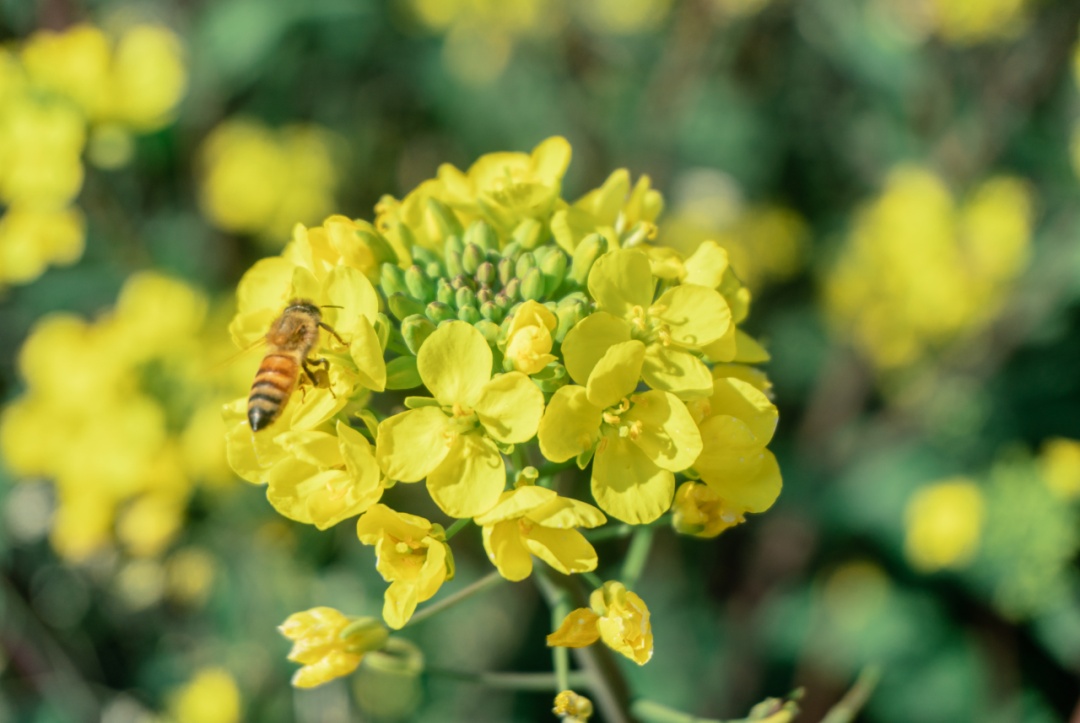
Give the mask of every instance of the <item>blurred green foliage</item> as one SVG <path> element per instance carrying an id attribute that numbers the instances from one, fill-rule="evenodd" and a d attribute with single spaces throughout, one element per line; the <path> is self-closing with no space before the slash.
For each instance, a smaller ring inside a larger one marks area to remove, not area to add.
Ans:
<path id="1" fill-rule="evenodd" d="M 253 229 L 225 232 L 200 202 L 210 169 L 203 143 L 220 124 L 242 117 L 274 130 L 305 123 L 333 135 L 333 210 L 364 219 L 384 192 L 400 196 L 446 161 L 463 168 L 485 151 L 529 149 L 549 134 L 565 135 L 575 150 L 564 194 L 571 199 L 621 166 L 649 175 L 674 212 L 710 178 L 708 233 L 742 243 L 748 264 L 769 253 L 770 242 L 742 238 L 756 209 L 772 206 L 793 211 L 803 230 L 794 270 L 780 275 L 746 267 L 757 286 L 748 329 L 766 342 L 781 423 L 774 444 L 786 485 L 774 509 L 708 542 L 660 531 L 644 573 L 657 646 L 651 665 L 624 671 L 640 696 L 712 719 L 742 716 L 760 699 L 804 686 L 803 720 L 819 720 L 867 663 L 883 665 L 882 680 L 862 716 L 865 721 L 1065 721 L 1074 709 L 1080 662 L 1076 497 L 1046 485 L 1044 443 L 1054 438 L 1080 439 L 1080 207 L 1072 137 L 1080 120 L 1080 96 L 1073 70 L 1080 6 L 1072 0 L 1014 3 L 949 0 L 776 0 L 760 3 L 688 0 L 619 5 L 533 0 L 512 18 L 483 3 L 451 3 L 434 15 L 429 3 L 256 0 L 64 3 L 0 1 L 0 37 L 15 47 L 36 31 L 89 22 L 108 28 L 129 14 L 170 26 L 184 42 L 190 84 L 173 123 L 135 137 L 130 162 L 113 169 L 87 162 L 78 204 L 87 219 L 83 258 L 25 283 L 0 286 L 0 399 L 10 404 L 26 390 L 15 360 L 35 324 L 56 310 L 95 319 L 113 306 L 127 277 L 151 268 L 182 279 L 226 304 L 245 268 L 286 239 Z M 550 720 L 551 694 L 495 690 L 452 673 L 550 670 L 547 611 L 529 591 L 500 586 L 409 631 L 430 671 L 419 680 L 388 681 L 366 668 L 352 680 L 301 693 L 288 688 L 287 644 L 274 630 L 291 612 L 321 604 L 361 614 L 378 611 L 383 584 L 348 523 L 325 534 L 278 519 L 253 486 L 197 487 L 186 503 L 186 524 L 164 552 L 145 558 L 112 544 L 78 564 L 66 562 L 47 543 L 56 497 L 48 479 L 20 479 L 0 464 L 0 722 L 200 720 L 188 682 L 199 679 L 218 700 L 234 685 L 243 721 L 356 720 L 351 685 L 377 720 L 396 712 L 410 720 Z M 901 369 L 880 369 L 824 305 L 831 270 L 846 254 L 862 213 L 884 193 L 890 172 L 905 162 L 928 168 L 957 199 L 997 174 L 1021 178 L 1032 200 L 1030 257 L 1009 286 L 996 289 L 994 314 L 937 342 Z M 958 476 L 972 481 L 983 499 L 973 558 L 935 571 L 920 569 L 905 550 L 910 499 L 921 488 Z M 296 160 L 283 156 L 262 179 L 277 194 Z M 488 563 L 478 554 L 457 559 L 460 581 L 479 578 Z M 258 174 L 224 203 L 261 190 Z M 621 553 L 626 541 L 597 542 L 601 555 Z M 223 689 L 197 672 L 228 670 Z"/>

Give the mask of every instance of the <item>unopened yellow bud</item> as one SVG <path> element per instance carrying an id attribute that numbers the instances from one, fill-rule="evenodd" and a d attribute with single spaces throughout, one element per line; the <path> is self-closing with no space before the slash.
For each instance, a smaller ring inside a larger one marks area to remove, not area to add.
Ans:
<path id="1" fill-rule="evenodd" d="M 366 618 L 353 620 L 336 610 L 328 607 L 319 607 L 292 614 L 279 628 L 280 632 L 294 643 L 287 659 L 304 664 L 293 676 L 292 683 L 295 687 L 305 688 L 314 687 L 351 673 L 358 667 L 365 653 L 382 648 L 386 644 L 388 632 L 377 620 Z"/>
<path id="2" fill-rule="evenodd" d="M 593 705 L 589 699 L 570 690 L 563 690 L 556 695 L 554 703 L 553 713 L 559 716 L 566 723 L 584 723 L 593 713 Z"/>

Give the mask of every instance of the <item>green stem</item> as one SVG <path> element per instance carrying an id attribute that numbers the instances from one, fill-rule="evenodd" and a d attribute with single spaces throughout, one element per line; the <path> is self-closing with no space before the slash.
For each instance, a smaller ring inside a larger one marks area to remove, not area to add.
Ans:
<path id="1" fill-rule="evenodd" d="M 471 518 L 463 518 L 455 521 L 450 527 L 446 529 L 445 536 L 445 540 L 448 541 L 462 529 L 471 522 Z"/>
<path id="2" fill-rule="evenodd" d="M 701 718 L 673 709 L 650 700 L 638 699 L 631 704 L 631 712 L 634 717 L 644 723 L 737 723 L 737 721 L 723 721 L 719 719 L 713 719 Z"/>
<path id="3" fill-rule="evenodd" d="M 546 573 L 539 571 L 536 575 L 538 583 L 551 611 L 551 629 L 556 631 L 573 607 L 568 592 L 555 586 Z M 566 647 L 554 646 L 552 651 L 554 674 L 559 690 L 569 690 L 569 651 Z"/>
<path id="4" fill-rule="evenodd" d="M 595 589 L 601 588 L 604 584 L 604 580 L 595 573 L 593 572 L 582 573 L 582 577 Z"/>
<path id="5" fill-rule="evenodd" d="M 427 667 L 425 671 L 431 675 L 451 679 L 471 682 L 495 689 L 546 692 L 577 688 L 582 689 L 588 686 L 588 677 L 582 672 L 570 672 L 564 684 L 559 682 L 556 675 L 552 673 L 509 673 L 487 672 L 467 672 L 449 669 Z"/>
<path id="6" fill-rule="evenodd" d="M 546 462 L 538 468 L 540 478 L 544 477 L 551 476 L 559 472 L 574 466 L 575 462 L 572 458 L 571 460 L 559 463 L 551 462 Z"/>
<path id="7" fill-rule="evenodd" d="M 850 723 L 866 703 L 882 677 L 882 669 L 880 665 L 869 665 L 863 668 L 851 689 L 841 699 L 837 704 L 833 706 L 823 718 L 821 723 Z"/>
<path id="8" fill-rule="evenodd" d="M 651 527 L 641 527 L 635 532 L 625 558 L 620 577 L 624 585 L 631 590 L 635 588 L 645 566 L 653 541 L 655 530 Z"/>
<path id="9" fill-rule="evenodd" d="M 470 597 L 475 594 L 495 585 L 503 579 L 496 570 L 475 581 L 463 589 L 428 606 L 413 615 L 411 619 L 406 623 L 405 627 L 410 627 Z"/>
<path id="10" fill-rule="evenodd" d="M 584 536 L 591 542 L 597 542 L 615 538 L 619 538 L 628 536 L 637 530 L 647 528 L 655 528 L 663 525 L 670 524 L 671 513 L 663 515 L 659 518 L 645 525 L 618 524 L 605 526 L 598 529 L 583 532 Z"/>

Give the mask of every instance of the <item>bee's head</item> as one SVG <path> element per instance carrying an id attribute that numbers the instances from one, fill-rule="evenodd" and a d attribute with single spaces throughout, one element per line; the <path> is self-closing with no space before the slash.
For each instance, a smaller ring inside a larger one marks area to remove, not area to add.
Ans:
<path id="1" fill-rule="evenodd" d="M 285 310 L 285 313 L 292 312 L 301 312 L 313 316 L 317 319 L 321 319 L 321 313 L 319 307 L 310 300 L 297 298 L 290 300 Z"/>

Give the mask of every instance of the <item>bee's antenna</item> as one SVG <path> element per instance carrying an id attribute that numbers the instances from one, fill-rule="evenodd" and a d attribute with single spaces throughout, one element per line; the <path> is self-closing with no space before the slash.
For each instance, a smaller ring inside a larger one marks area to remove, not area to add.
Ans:
<path id="1" fill-rule="evenodd" d="M 320 308 L 333 308 L 340 309 L 344 308 L 343 306 L 339 305 L 320 305 Z"/>

